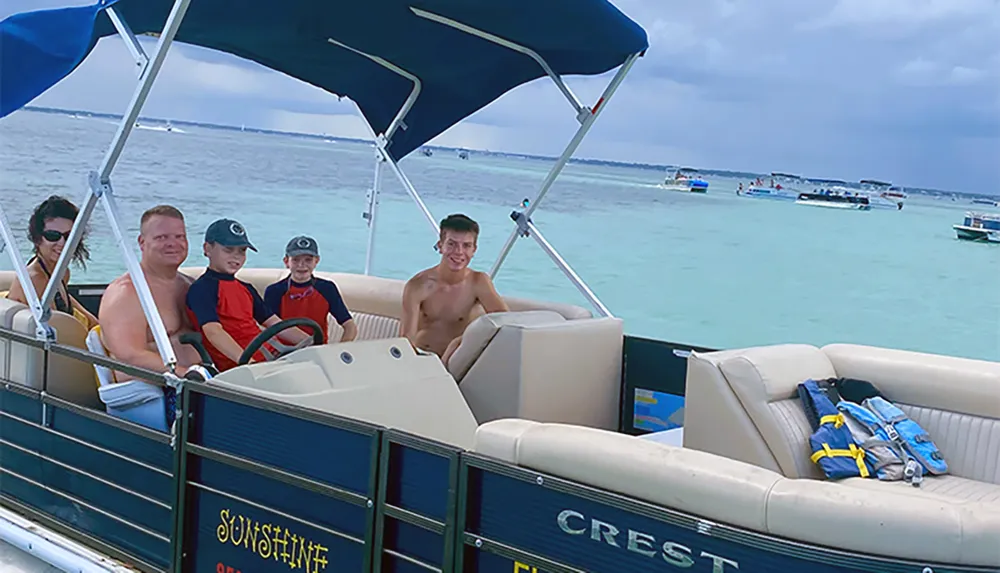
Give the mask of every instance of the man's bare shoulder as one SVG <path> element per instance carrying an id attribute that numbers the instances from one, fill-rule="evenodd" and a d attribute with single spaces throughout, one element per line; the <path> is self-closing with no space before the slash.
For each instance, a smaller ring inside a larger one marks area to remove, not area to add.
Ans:
<path id="1" fill-rule="evenodd" d="M 98 319 L 102 324 L 120 318 L 131 320 L 137 309 L 141 312 L 141 308 L 136 290 L 129 276 L 127 274 L 113 280 L 104 291 L 98 311 Z"/>
<path id="2" fill-rule="evenodd" d="M 405 289 L 412 292 L 416 291 L 418 292 L 424 290 L 435 283 L 437 276 L 436 271 L 436 267 L 432 267 L 421 271 L 412 276 L 405 284 Z"/>
<path id="3" fill-rule="evenodd" d="M 107 287 L 102 295 L 102 303 L 105 301 L 118 301 L 127 298 L 138 298 L 135 287 L 130 276 L 127 273 L 113 280 Z"/>

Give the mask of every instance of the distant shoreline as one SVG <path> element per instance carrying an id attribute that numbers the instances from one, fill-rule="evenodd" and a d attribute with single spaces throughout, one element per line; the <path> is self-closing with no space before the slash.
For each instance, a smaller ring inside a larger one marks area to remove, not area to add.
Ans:
<path id="1" fill-rule="evenodd" d="M 161 124 L 169 123 L 178 126 L 187 126 L 226 131 L 273 135 L 317 140 L 356 143 L 372 143 L 367 139 L 362 139 L 310 133 L 293 132 L 182 120 L 156 118 L 139 116 L 139 120 Z M 664 171 L 681 167 L 669 164 L 651 164 L 584 158 L 572 158 L 569 163 L 588 165 L 637 168 L 647 170 Z M 934 197 L 949 197 L 954 196 L 963 199 L 979 199 L 998 200 L 999 194 L 974 193 L 911 187 L 900 187 L 908 193 Z M 123 115 L 79 110 L 38 106 L 25 106 L 21 109 L 33 112 L 50 114 L 121 120 Z M 477 154 L 489 156 L 538 160 L 555 160 L 555 157 L 538 155 L 481 150 L 435 145 L 425 145 L 426 148 L 437 151 L 472 151 Z M 757 173 L 701 168 L 697 172 L 709 175 L 752 180 L 758 178 L 766 179 L 771 177 L 771 173 Z M 800 177 L 804 181 L 819 185 L 827 184 L 858 188 L 858 183 L 839 180 Z"/>

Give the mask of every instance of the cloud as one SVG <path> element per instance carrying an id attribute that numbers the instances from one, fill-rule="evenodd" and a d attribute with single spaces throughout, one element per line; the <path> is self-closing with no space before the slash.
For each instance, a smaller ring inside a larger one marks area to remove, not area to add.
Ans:
<path id="1" fill-rule="evenodd" d="M 830 11 L 807 23 L 803 28 L 812 29 L 831 27 L 865 26 L 883 28 L 889 26 L 918 26 L 925 25 L 938 26 L 950 24 L 984 16 L 995 15 L 998 3 L 994 0 L 837 0 Z"/>
<path id="2" fill-rule="evenodd" d="M 613 0 L 618 7 L 646 29 L 652 45 L 607 107 L 578 152 L 580 156 L 760 171 L 776 170 L 847 179 L 874 177 L 905 185 L 984 191 L 1000 191 L 1000 173 L 995 166 L 1000 147 L 1000 5 L 996 0 L 821 0 L 793 3 L 775 0 Z M 359 137 L 366 134 L 352 103 L 253 63 L 193 46 L 178 46 L 168 59 L 146 109 L 146 115 Z M 439 136 L 435 144 L 554 155 L 560 153 L 578 127 L 569 104 L 546 78 L 519 87 Z M 116 112 L 124 110 L 136 81 L 130 57 L 119 38 L 102 39 L 92 57 L 64 82 L 40 98 L 38 104 Z M 584 103 L 594 104 L 612 74 L 597 77 L 572 77 L 566 80 Z M 3 0 L 0 18 L 13 11 L 64 4 L 61 0 Z"/>

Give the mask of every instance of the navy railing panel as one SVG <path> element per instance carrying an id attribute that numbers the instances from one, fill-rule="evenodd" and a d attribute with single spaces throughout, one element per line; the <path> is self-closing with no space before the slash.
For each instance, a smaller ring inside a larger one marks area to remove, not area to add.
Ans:
<path id="1" fill-rule="evenodd" d="M 38 399 L 23 395 L 0 387 L 0 411 L 37 423 L 41 422 L 42 404 Z"/>
<path id="2" fill-rule="evenodd" d="M 166 469 L 168 475 L 93 448 L 62 436 L 49 434 L 51 456 L 60 462 L 107 480 L 118 485 L 166 504 L 172 504 L 175 485 L 171 468 Z M 124 437 L 125 431 L 110 425 L 100 425 L 95 427 L 89 427 L 87 435 L 72 434 L 67 428 L 63 427 L 63 432 L 84 441 L 96 435 L 111 434 L 104 442 L 114 442 Z M 169 445 L 145 439 L 147 449 L 153 451 L 161 449 L 170 454 Z M 68 412 L 58 412 L 53 419 L 60 420 Z M 166 529 L 162 532 L 168 535 L 170 530 Z"/>
<path id="3" fill-rule="evenodd" d="M 439 521 L 443 523 L 448 520 L 450 486 L 453 469 L 451 457 L 422 450 L 412 446 L 390 442 L 389 469 L 386 496 L 387 503 Z"/>
<path id="4" fill-rule="evenodd" d="M 343 488 L 360 495 L 370 495 L 374 435 L 343 429 L 202 394 L 191 393 L 194 421 L 189 442 L 275 467 L 331 486 Z"/>
<path id="5" fill-rule="evenodd" d="M 160 567 L 168 567 L 170 558 L 170 546 L 168 542 L 122 523 L 95 510 L 59 495 L 48 488 L 83 498 L 95 492 L 92 481 L 85 477 L 73 475 L 63 468 L 55 468 L 35 456 L 9 447 L 4 447 L 0 450 L 3 468 L 14 468 L 16 475 L 5 472 L 0 477 L 0 492 L 45 514 L 75 530 L 81 531 Z M 146 524 L 156 520 L 152 525 L 170 524 L 170 515 L 167 511 L 166 520 L 137 516 L 151 505 L 138 503 L 122 511 L 122 496 L 94 505 L 131 521 L 139 519 Z M 93 499 L 85 499 L 89 504 Z"/>
<path id="6" fill-rule="evenodd" d="M 362 571 L 367 550 L 364 543 L 368 511 L 366 507 L 354 505 L 210 460 L 191 457 L 188 462 L 187 512 L 185 521 L 189 524 L 187 537 L 190 558 L 185 564 L 185 571 L 215 571 L 218 563 L 243 571 L 267 572 L 276 571 Z M 328 529 L 360 539 L 361 543 L 332 533 Z"/>
<path id="7" fill-rule="evenodd" d="M 440 570 L 448 570 L 453 559 L 455 503 L 459 449 L 394 430 L 389 430 L 384 433 L 380 473 L 380 497 L 378 508 L 381 513 L 376 524 L 376 536 L 381 537 L 381 544 L 376 544 L 376 550 L 382 553 L 375 558 L 380 562 L 383 571 L 407 571 L 416 565 L 406 558 Z"/>
<path id="8" fill-rule="evenodd" d="M 621 497 L 619 503 L 629 509 L 598 499 L 601 495 L 584 488 L 572 493 L 537 484 L 535 479 L 514 477 L 470 466 L 468 472 L 467 532 L 483 538 L 483 550 L 467 544 L 464 572 L 509 573 L 518 567 L 509 560 L 483 556 L 492 542 L 505 545 L 530 555 L 593 573 L 662 573 L 666 564 L 693 573 L 768 573 L 788 571 L 805 571 L 820 573 L 861 573 L 862 569 L 826 564 L 765 550 L 711 535 L 711 525 L 692 520 L 685 525 L 651 517 L 635 508 L 635 502 Z M 533 569 L 525 565 L 519 570 L 528 573 Z M 574 490 L 575 486 L 564 484 L 565 489 Z"/>
<path id="9" fill-rule="evenodd" d="M 383 528 L 383 556 L 391 557 L 390 562 L 405 562 L 405 560 L 392 556 L 393 552 L 422 562 L 440 569 L 444 568 L 444 559 L 446 547 L 445 536 L 403 521 L 388 517 Z"/>
<path id="10" fill-rule="evenodd" d="M 174 455 L 173 451 L 168 444 L 151 440 L 133 432 L 125 431 L 61 408 L 49 406 L 52 412 L 50 420 L 52 428 L 86 442 L 94 444 L 168 472 L 173 472 Z"/>

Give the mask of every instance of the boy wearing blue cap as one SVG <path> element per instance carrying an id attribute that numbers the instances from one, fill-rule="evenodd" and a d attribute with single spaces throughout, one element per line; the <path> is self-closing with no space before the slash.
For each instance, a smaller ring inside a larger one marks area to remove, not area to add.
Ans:
<path id="1" fill-rule="evenodd" d="M 205 347 L 220 372 L 234 367 L 247 345 L 265 328 L 281 320 L 268 308 L 259 294 L 251 284 L 236 279 L 235 275 L 246 262 L 247 249 L 258 251 L 250 242 L 243 225 L 231 219 L 221 219 L 212 223 L 205 232 L 204 253 L 209 260 L 208 268 L 191 286 L 186 296 L 186 304 L 192 324 L 202 334 Z M 309 337 L 297 327 L 282 331 L 281 338 L 296 343 Z M 261 351 L 253 355 L 252 361 L 261 362 L 267 360 Z M 272 346 L 269 351 L 276 352 Z"/>
<path id="2" fill-rule="evenodd" d="M 319 324 L 323 332 L 324 344 L 328 342 L 328 316 L 332 315 L 343 328 L 343 334 L 338 342 L 347 342 L 356 339 L 358 329 L 336 285 L 332 281 L 314 276 L 314 271 L 320 260 L 318 245 L 313 238 L 305 236 L 292 237 L 286 247 L 284 263 L 290 272 L 288 276 L 266 287 L 264 297 L 265 303 L 282 319 L 303 317 L 308 318 Z"/>

